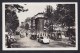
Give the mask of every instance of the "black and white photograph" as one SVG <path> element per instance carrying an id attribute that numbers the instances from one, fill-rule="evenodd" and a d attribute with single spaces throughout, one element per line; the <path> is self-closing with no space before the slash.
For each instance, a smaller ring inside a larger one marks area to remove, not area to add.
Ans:
<path id="1" fill-rule="evenodd" d="M 77 2 L 3 2 L 2 5 L 2 28 L 3 26 L 2 31 L 3 29 L 2 34 L 3 34 L 2 37 L 2 49 L 5 50 L 78 50 L 78 7 Z"/>

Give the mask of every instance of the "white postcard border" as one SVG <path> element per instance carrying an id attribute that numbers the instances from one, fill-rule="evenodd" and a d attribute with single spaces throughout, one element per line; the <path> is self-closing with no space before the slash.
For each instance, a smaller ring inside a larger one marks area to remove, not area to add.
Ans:
<path id="1" fill-rule="evenodd" d="M 7 51 L 16 50 L 21 50 L 19 51 L 24 50 L 78 50 L 78 2 L 3 2 L 2 5 L 2 50 L 9 50 Z M 5 45 L 5 4 L 16 4 L 19 3 L 17 4 L 22 3 L 50 3 L 63 4 L 75 4 L 75 24 L 76 22 L 75 26 L 77 27 L 75 27 L 76 31 L 75 29 L 76 35 L 76 46 L 74 47 L 62 48 L 6 48 Z"/>

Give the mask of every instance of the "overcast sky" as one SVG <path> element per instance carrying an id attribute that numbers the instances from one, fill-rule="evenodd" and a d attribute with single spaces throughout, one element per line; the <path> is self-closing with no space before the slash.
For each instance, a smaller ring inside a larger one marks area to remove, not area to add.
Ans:
<path id="1" fill-rule="evenodd" d="M 17 13 L 17 15 L 19 19 L 20 22 L 26 21 L 24 20 L 28 17 L 32 17 L 38 13 L 41 12 L 45 12 L 46 6 L 49 5 L 50 5 L 54 8 L 52 9 L 56 9 L 56 4 L 52 3 L 28 3 L 27 5 L 21 4 L 18 5 L 22 5 L 25 9 L 29 9 L 28 10 L 27 12 L 23 12 Z"/>

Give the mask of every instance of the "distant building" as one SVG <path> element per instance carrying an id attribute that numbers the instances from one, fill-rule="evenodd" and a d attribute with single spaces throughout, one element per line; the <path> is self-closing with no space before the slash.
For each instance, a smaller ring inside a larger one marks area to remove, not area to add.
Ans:
<path id="1" fill-rule="evenodd" d="M 19 27 L 24 28 L 24 22 L 21 22 L 21 26 Z"/>

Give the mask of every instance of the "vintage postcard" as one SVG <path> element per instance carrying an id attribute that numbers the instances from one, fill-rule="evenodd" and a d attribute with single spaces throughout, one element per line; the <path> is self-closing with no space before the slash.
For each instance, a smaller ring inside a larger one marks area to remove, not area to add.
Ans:
<path id="1" fill-rule="evenodd" d="M 3 34 L 2 37 L 2 50 L 78 50 L 78 3 L 76 2 L 3 2 L 2 5 L 2 31 L 3 29 L 2 34 Z"/>

